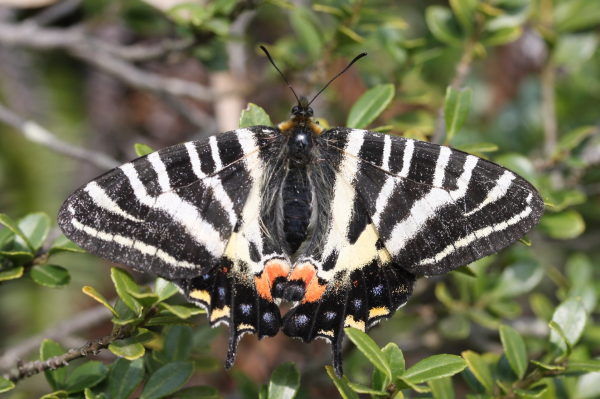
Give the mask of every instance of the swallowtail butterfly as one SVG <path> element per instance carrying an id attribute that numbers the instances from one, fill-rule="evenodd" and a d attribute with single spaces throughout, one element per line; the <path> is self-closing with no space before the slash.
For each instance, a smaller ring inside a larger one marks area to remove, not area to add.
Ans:
<path id="1" fill-rule="evenodd" d="M 410 298 L 416 277 L 442 274 L 491 254 L 518 240 L 536 225 L 544 212 L 544 202 L 535 188 L 522 177 L 494 163 L 445 146 L 363 130 L 341 127 L 325 129 L 313 120 L 313 111 L 305 97 L 299 98 L 290 119 L 276 126 L 253 126 L 162 149 L 115 168 L 80 188 L 64 202 L 57 221 L 67 237 L 95 255 L 161 276 L 176 284 L 188 300 L 206 309 L 211 326 L 226 322 L 230 330 L 226 369 L 234 364 L 238 342 L 243 333 L 254 333 L 260 338 L 274 336 L 281 330 L 287 335 L 308 342 L 322 337 L 331 343 L 335 373 L 342 376 L 341 344 L 346 326 L 366 331 L 383 318 L 388 318 Z M 278 305 L 282 299 L 296 304 L 282 317 Z M 342 73 L 365 54 L 357 56 Z"/>

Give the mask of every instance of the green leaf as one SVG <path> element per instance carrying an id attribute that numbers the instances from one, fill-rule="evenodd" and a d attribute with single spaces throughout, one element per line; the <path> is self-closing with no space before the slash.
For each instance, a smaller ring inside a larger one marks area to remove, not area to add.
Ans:
<path id="1" fill-rule="evenodd" d="M 86 251 L 71 241 L 62 233 L 55 241 L 49 251 L 49 255 L 51 255 L 62 252 L 68 252 L 85 253 Z"/>
<path id="2" fill-rule="evenodd" d="M 531 160 L 527 157 L 521 154 L 515 153 L 506 153 L 499 156 L 494 159 L 495 162 L 518 174 L 523 177 L 530 182 L 535 186 L 537 185 L 538 177 L 536 170 Z"/>
<path id="3" fill-rule="evenodd" d="M 266 384 L 262 384 L 260 387 L 259 393 L 258 396 L 259 399 L 268 399 L 268 394 L 269 394 L 267 385 Z"/>
<path id="4" fill-rule="evenodd" d="M 158 307 L 162 310 L 168 311 L 170 313 L 175 316 L 183 319 L 187 319 L 191 317 L 192 315 L 192 311 L 189 307 L 181 305 L 170 305 L 166 303 L 160 303 Z"/>
<path id="5" fill-rule="evenodd" d="M 550 321 L 552 317 L 554 310 L 554 306 L 551 300 L 542 293 L 533 293 L 529 299 L 530 306 L 535 315 L 542 320 L 546 321 Z"/>
<path id="6" fill-rule="evenodd" d="M 530 360 L 530 363 L 534 364 L 536 367 L 542 370 L 555 371 L 560 371 L 565 370 L 565 367 L 557 365 L 550 364 L 534 360 Z"/>
<path id="7" fill-rule="evenodd" d="M 66 391 L 70 394 L 83 391 L 86 388 L 90 388 L 98 384 L 104 380 L 108 374 L 108 369 L 104 364 L 98 361 L 90 361 L 76 368 L 68 377 L 66 383 Z"/>
<path id="8" fill-rule="evenodd" d="M 515 41 L 521 37 L 523 33 L 523 28 L 520 26 L 512 26 L 486 32 L 482 37 L 481 41 L 484 45 L 490 47 L 504 45 Z"/>
<path id="9" fill-rule="evenodd" d="M 165 316 L 157 316 L 159 317 L 154 317 L 147 322 L 144 326 L 157 326 L 176 325 L 180 325 L 194 327 L 194 324 L 186 320 L 181 319 L 177 317 Z"/>
<path id="10" fill-rule="evenodd" d="M 511 327 L 506 325 L 500 325 L 500 336 L 504 351 L 510 365 L 512 369 L 521 380 L 525 374 L 528 365 L 526 347 L 523 339 L 519 333 Z"/>
<path id="11" fill-rule="evenodd" d="M 27 215 L 18 221 L 19 228 L 27 238 L 28 243 L 33 247 L 34 252 L 40 249 L 45 241 L 50 230 L 50 219 L 46 213 L 32 213 Z"/>
<path id="12" fill-rule="evenodd" d="M 537 227 L 545 234 L 552 238 L 557 239 L 566 240 L 575 238 L 581 235 L 585 230 L 585 222 L 581 214 L 574 210 L 570 209 L 557 213 L 545 213 Z"/>
<path id="13" fill-rule="evenodd" d="M 320 34 L 316 27 L 311 20 L 307 11 L 300 7 L 296 7 L 293 11 L 290 12 L 290 23 L 297 36 L 298 40 L 307 52 L 311 60 L 316 60 L 320 58 L 323 50 L 323 42 Z"/>
<path id="14" fill-rule="evenodd" d="M 70 282 L 70 275 L 67 269 L 60 266 L 52 265 L 39 265 L 31 268 L 30 273 L 31 278 L 37 283 L 43 286 L 54 288 L 58 288 L 63 287 Z"/>
<path id="15" fill-rule="evenodd" d="M 4 378 L 0 377 L 0 393 L 4 393 L 9 391 L 15 388 L 15 384 L 11 381 Z"/>
<path id="16" fill-rule="evenodd" d="M 129 294 L 142 305 L 143 308 L 148 308 L 155 304 L 159 301 L 159 296 L 151 292 L 151 291 L 147 286 L 145 291 L 140 289 L 140 292 L 128 291 Z M 144 287 L 138 287 L 143 289 Z"/>
<path id="17" fill-rule="evenodd" d="M 587 138 L 594 134 L 596 131 L 596 126 L 583 126 L 573 130 L 561 137 L 558 143 L 558 147 L 560 150 L 567 151 L 574 149 L 576 147 Z"/>
<path id="18" fill-rule="evenodd" d="M 458 273 L 471 277 L 476 278 L 477 276 L 477 274 L 468 266 L 462 266 L 458 268 L 453 270 L 454 272 Z"/>
<path id="19" fill-rule="evenodd" d="M 402 378 L 414 384 L 417 384 L 436 379 L 451 376 L 457 374 L 467 367 L 467 362 L 459 356 L 446 354 L 439 354 L 422 360 L 404 372 Z"/>
<path id="20" fill-rule="evenodd" d="M 176 286 L 167 280 L 158 277 L 156 280 L 155 289 L 155 294 L 158 295 L 160 302 L 164 301 L 169 298 L 176 294 L 178 290 Z"/>
<path id="21" fill-rule="evenodd" d="M 439 330 L 442 335 L 450 339 L 455 340 L 465 339 L 469 336 L 471 329 L 471 324 L 467 316 L 463 313 L 450 313 L 449 315 L 441 319 L 439 323 Z"/>
<path id="22" fill-rule="evenodd" d="M 352 40 L 358 43 L 363 43 L 365 42 L 365 38 L 364 38 L 357 33 L 351 29 L 344 25 L 338 25 L 338 30 Z"/>
<path id="23" fill-rule="evenodd" d="M 460 90 L 456 89 L 451 86 L 448 86 L 445 100 L 444 113 L 446 128 L 446 142 L 450 141 L 463 126 L 470 109 L 472 93 L 472 89 L 468 88 Z"/>
<path id="24" fill-rule="evenodd" d="M 558 306 L 555 311 L 550 324 L 555 325 L 561 329 L 559 330 L 555 328 L 550 333 L 549 339 L 555 353 L 559 355 L 567 352 L 567 344 L 561 336 L 560 331 L 564 334 L 565 339 L 572 345 L 575 345 L 579 340 L 584 330 L 587 320 L 587 313 L 584 306 L 581 301 L 575 298 L 569 298 Z"/>
<path id="25" fill-rule="evenodd" d="M 138 315 L 140 314 L 142 308 L 140 303 L 130 295 L 130 292 L 140 292 L 140 289 L 130 273 L 121 268 L 113 267 L 111 270 L 111 277 L 116 289 L 118 295 L 127 306 Z"/>
<path id="26" fill-rule="evenodd" d="M 166 329 L 163 346 L 163 353 L 170 362 L 177 361 L 189 360 L 192 347 L 192 331 L 190 327 L 186 326 L 177 325 L 175 326 L 171 326 Z"/>
<path id="27" fill-rule="evenodd" d="M 48 383 L 53 390 L 57 391 L 65 388 L 66 384 L 67 370 L 63 367 L 53 370 L 44 370 L 45 377 Z M 56 356 L 60 356 L 64 354 L 64 351 L 60 344 L 49 339 L 44 339 L 40 347 L 40 360 L 45 361 Z"/>
<path id="28" fill-rule="evenodd" d="M 540 385 L 533 388 L 527 389 L 522 389 L 516 388 L 512 391 L 520 396 L 529 398 L 530 397 L 536 398 L 540 397 L 547 391 L 548 387 L 547 385 Z"/>
<path id="29" fill-rule="evenodd" d="M 109 386 L 111 397 L 113 399 L 127 399 L 138 386 L 141 382 L 144 374 L 144 363 L 142 358 L 131 361 L 122 358 L 118 358 L 112 365 L 109 375 Z"/>
<path id="30" fill-rule="evenodd" d="M 443 377 L 445 378 L 440 378 L 432 381 L 428 381 L 428 385 L 432 391 L 434 399 L 455 399 L 455 392 L 453 384 L 451 377 Z"/>
<path id="31" fill-rule="evenodd" d="M 97 301 L 102 304 L 113 313 L 114 316 L 119 317 L 119 315 L 117 312 L 102 294 L 101 294 L 94 288 L 90 286 L 84 286 L 82 289 L 83 293 L 91 297 Z"/>
<path id="32" fill-rule="evenodd" d="M 231 371 L 231 375 L 237 386 L 238 391 L 243 399 L 254 399 L 258 397 L 259 393 L 259 388 L 255 381 L 239 370 L 234 369 Z"/>
<path id="33" fill-rule="evenodd" d="M 494 152 L 498 150 L 498 146 L 496 144 L 487 142 L 479 142 L 477 143 L 468 143 L 454 146 L 454 148 L 465 152 L 476 154 Z"/>
<path id="34" fill-rule="evenodd" d="M 348 115 L 346 126 L 358 129 L 363 129 L 377 118 L 385 109 L 389 105 L 395 94 L 395 89 L 393 84 L 380 84 L 370 89 L 362 95 L 352 107 Z"/>
<path id="35" fill-rule="evenodd" d="M 387 361 L 390 366 L 392 377 L 391 381 L 404 374 L 405 370 L 405 361 L 404 356 L 402 352 L 398 346 L 394 343 L 388 343 L 382 350 L 382 352 Z"/>
<path id="36" fill-rule="evenodd" d="M 143 345 L 139 343 L 133 338 L 127 338 L 112 342 L 108 348 L 112 353 L 122 358 L 129 360 L 135 360 L 142 357 L 145 353 L 145 349 Z"/>
<path id="37" fill-rule="evenodd" d="M 490 369 L 488 365 L 485 361 L 483 357 L 476 353 L 471 351 L 466 351 L 461 354 L 468 364 L 469 369 L 485 389 L 486 393 L 492 393 L 495 385 Z"/>
<path id="38" fill-rule="evenodd" d="M 146 383 L 139 399 L 158 399 L 168 395 L 176 391 L 184 385 L 189 379 L 193 373 L 194 370 L 193 363 L 186 361 L 175 362 L 169 363 L 159 369 L 153 374 L 150 377 Z"/>
<path id="39" fill-rule="evenodd" d="M 396 386 L 398 390 L 401 390 L 410 389 L 414 390 L 418 393 L 428 393 L 432 390 L 429 387 L 421 385 L 418 385 L 411 382 L 403 377 L 401 377 L 396 380 Z"/>
<path id="40" fill-rule="evenodd" d="M 381 391 L 371 388 L 359 383 L 349 382 L 348 383 L 348 387 L 352 389 L 354 391 L 358 393 L 361 393 L 375 395 L 389 396 L 389 393 L 385 391 Z"/>
<path id="41" fill-rule="evenodd" d="M 262 125 L 263 126 L 272 126 L 272 123 L 268 114 L 264 110 L 263 108 L 252 103 L 248 103 L 248 105 L 246 109 L 242 111 L 239 122 L 239 127 L 243 128 Z"/>
<path id="42" fill-rule="evenodd" d="M 435 38 L 444 43 L 456 47 L 461 47 L 463 40 L 463 36 L 450 9 L 443 6 L 429 6 L 426 10 L 425 17 L 427 25 Z"/>
<path id="43" fill-rule="evenodd" d="M 41 399 L 68 399 L 69 395 L 68 392 L 67 392 L 63 390 L 59 390 L 61 391 L 56 391 L 46 395 L 45 395 L 39 398 Z"/>
<path id="44" fill-rule="evenodd" d="M 583 63 L 591 59 L 597 51 L 598 45 L 598 37 L 594 32 L 580 34 L 565 34 L 558 36 L 558 40 L 555 49 L 552 53 L 553 63 L 559 66 L 565 66 L 572 69 L 579 69 Z M 581 128 L 574 130 L 577 131 L 583 129 Z M 558 144 L 561 144 L 562 138 Z M 592 129 L 592 133 L 596 129 Z M 583 131 L 581 134 L 585 134 Z"/>
<path id="45" fill-rule="evenodd" d="M 594 359 L 590 360 L 570 360 L 567 364 L 567 370 L 579 371 L 596 372 L 600 372 L 600 360 Z"/>
<path id="46" fill-rule="evenodd" d="M 155 151 L 149 146 L 145 144 L 140 143 L 136 143 L 135 145 L 134 143 L 134 149 L 138 157 L 143 157 L 141 156 L 147 155 Z"/>
<path id="47" fill-rule="evenodd" d="M 86 388 L 84 391 L 84 395 L 85 399 L 106 399 L 104 395 L 95 395 L 91 389 L 90 388 Z"/>
<path id="48" fill-rule="evenodd" d="M 16 222 L 6 214 L 0 214 L 0 224 L 4 225 L 22 240 L 30 252 L 36 252 L 32 245 L 29 241 L 27 237 Z"/>
<path id="49" fill-rule="evenodd" d="M 174 393 L 171 397 L 178 399 L 222 399 L 222 397 L 217 389 L 213 387 L 207 386 L 196 386 L 192 387 L 185 388 Z"/>
<path id="50" fill-rule="evenodd" d="M 555 26 L 559 32 L 576 31 L 592 27 L 600 23 L 600 9 L 596 0 L 571 0 L 558 3 L 554 8 L 554 22 Z"/>
<path id="51" fill-rule="evenodd" d="M 288 362 L 282 364 L 276 368 L 274 372 L 272 373 L 268 388 L 268 399 L 292 399 L 295 397 L 300 386 L 300 374 L 296 366 L 293 362 Z"/>
<path id="52" fill-rule="evenodd" d="M 24 267 L 22 266 L 19 266 L 11 268 L 0 271 L 0 282 L 15 279 L 22 277 L 22 276 L 24 272 Z"/>
<path id="53" fill-rule="evenodd" d="M 518 262 L 504 269 L 497 284 L 494 288 L 491 294 L 497 297 L 515 297 L 529 292 L 538 285 L 544 276 L 544 270 L 536 261 L 519 261 Z"/>
<path id="54" fill-rule="evenodd" d="M 335 374 L 335 372 L 331 366 L 325 366 L 327 373 L 332 380 L 334 384 L 338 390 L 343 399 L 360 399 L 357 393 L 348 386 L 349 381 L 345 375 L 340 380 Z"/>
<path id="55" fill-rule="evenodd" d="M 390 366 L 381 350 L 372 339 L 366 333 L 354 328 L 345 328 L 345 332 L 350 339 L 375 367 L 382 371 L 391 381 L 392 377 Z"/>
<path id="56" fill-rule="evenodd" d="M 479 1 L 480 0 L 450 0 L 450 5 L 454 14 L 458 20 L 465 31 L 469 33 L 473 31 L 474 25 L 474 21 Z"/>

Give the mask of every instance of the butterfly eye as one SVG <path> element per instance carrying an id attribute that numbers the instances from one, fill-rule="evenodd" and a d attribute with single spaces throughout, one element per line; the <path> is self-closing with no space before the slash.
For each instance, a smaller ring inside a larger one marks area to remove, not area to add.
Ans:
<path id="1" fill-rule="evenodd" d="M 299 112 L 299 108 L 298 106 L 294 106 L 292 109 L 291 113 L 294 115 L 298 114 Z"/>
<path id="2" fill-rule="evenodd" d="M 308 115 L 312 117 L 313 115 L 313 111 L 311 107 L 308 107 L 307 111 Z"/>

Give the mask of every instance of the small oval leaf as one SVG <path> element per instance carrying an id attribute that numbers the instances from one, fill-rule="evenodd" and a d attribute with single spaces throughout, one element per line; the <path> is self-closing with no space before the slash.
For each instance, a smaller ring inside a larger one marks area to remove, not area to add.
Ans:
<path id="1" fill-rule="evenodd" d="M 246 109 L 242 111 L 239 122 L 239 127 L 243 128 L 262 125 L 263 126 L 272 126 L 272 123 L 268 114 L 264 110 L 264 109 L 257 105 L 249 102 Z"/>
<path id="2" fill-rule="evenodd" d="M 580 300 L 575 298 L 569 298 L 557 307 L 552 318 L 552 322 L 556 323 L 564 335 L 571 345 L 575 345 L 580 338 L 584 330 L 587 320 L 587 313 L 584 306 Z M 550 333 L 550 342 L 556 354 L 564 354 L 567 350 L 567 344 L 559 332 L 553 329 Z"/>
<path id="3" fill-rule="evenodd" d="M 370 89 L 361 96 L 351 109 L 348 115 L 347 122 L 348 127 L 359 129 L 363 129 L 377 118 L 385 109 L 389 105 L 395 94 L 395 89 L 393 84 L 381 84 Z"/>
<path id="4" fill-rule="evenodd" d="M 448 86 L 445 99 L 444 112 L 446 128 L 446 142 L 449 142 L 463 126 L 470 109 L 472 93 L 471 88 L 468 88 L 460 90 L 456 89 L 451 86 Z"/>
<path id="5" fill-rule="evenodd" d="M 168 395 L 176 391 L 184 385 L 189 379 L 193 373 L 194 369 L 193 363 L 186 361 L 179 361 L 177 362 L 169 363 L 157 370 L 147 381 L 141 394 L 140 399 L 158 399 Z"/>
<path id="6" fill-rule="evenodd" d="M 60 266 L 52 265 L 38 265 L 31 268 L 30 273 L 31 278 L 37 283 L 43 286 L 54 288 L 58 288 L 63 287 L 70 282 L 70 275 L 68 271 L 64 268 Z"/>
<path id="7" fill-rule="evenodd" d="M 111 277 L 118 295 L 127 306 L 137 314 L 140 314 L 141 310 L 141 304 L 131 296 L 130 292 L 135 292 L 139 293 L 141 290 L 129 272 L 121 268 L 113 267 L 111 270 Z"/>
<path id="8" fill-rule="evenodd" d="M 108 374 L 108 369 L 103 363 L 96 361 L 90 361 L 76 368 L 69 376 L 66 382 L 66 391 L 70 394 L 83 391 L 86 388 L 90 388 L 96 385 L 105 379 Z"/>
<path id="9" fill-rule="evenodd" d="M 103 295 L 99 293 L 96 289 L 90 286 L 84 286 L 82 289 L 83 293 L 91 297 L 97 301 L 102 304 L 113 313 L 114 316 L 119 317 L 119 316 L 115 309 L 110 304 Z"/>
<path id="10" fill-rule="evenodd" d="M 349 381 L 345 375 L 341 379 L 336 377 L 333 367 L 329 366 L 325 366 L 327 373 L 332 380 L 334 384 L 338 390 L 343 399 L 360 399 L 357 393 L 349 387 Z"/>
<path id="11" fill-rule="evenodd" d="M 417 384 L 436 379 L 454 375 L 464 370 L 467 366 L 467 362 L 459 356 L 446 354 L 439 354 L 422 360 L 407 370 L 405 372 L 401 377 L 413 384 Z"/>
<path id="12" fill-rule="evenodd" d="M 148 145 L 141 143 L 137 143 L 135 144 L 134 145 L 134 149 L 138 157 L 141 157 L 149 154 L 155 151 L 154 150 L 154 149 Z"/>
<path id="13" fill-rule="evenodd" d="M 482 356 L 474 352 L 470 351 L 466 351 L 461 354 L 468 364 L 469 369 L 485 389 L 486 393 L 492 393 L 495 385 L 489 365 L 485 361 Z"/>
<path id="14" fill-rule="evenodd" d="M 15 384 L 11 381 L 4 378 L 0 377 L 0 393 L 4 393 L 9 391 L 15 388 Z"/>
<path id="15" fill-rule="evenodd" d="M 345 331 L 347 335 L 356 346 L 369 360 L 373 365 L 381 371 L 391 380 L 392 375 L 389 363 L 378 346 L 366 333 L 354 328 L 346 328 Z"/>
<path id="16" fill-rule="evenodd" d="M 27 215 L 18 221 L 19 228 L 24 234 L 27 237 L 28 241 L 35 251 L 39 250 L 45 241 L 50 230 L 50 219 L 48 215 L 44 213 L 32 213 Z"/>
<path id="17" fill-rule="evenodd" d="M 440 6 L 429 6 L 426 10 L 426 22 L 429 29 L 435 37 L 435 38 L 444 43 L 457 47 L 462 46 L 463 36 L 456 20 L 452 14 L 451 10 L 446 7 Z"/>
<path id="18" fill-rule="evenodd" d="M 48 370 L 44 371 L 45 377 L 49 385 L 56 391 L 64 389 L 65 387 L 67 372 L 66 368 L 62 367 L 55 370 Z M 60 344 L 49 339 L 45 339 L 40 346 L 40 360 L 45 361 L 53 357 L 62 355 L 64 354 L 64 350 Z"/>
<path id="19" fill-rule="evenodd" d="M 112 365 L 109 375 L 109 387 L 112 399 L 127 399 L 133 392 L 141 382 L 144 374 L 144 365 L 142 357 L 132 361 L 121 358 L 119 358 Z"/>
<path id="20" fill-rule="evenodd" d="M 178 290 L 176 286 L 167 280 L 158 277 L 156 280 L 155 289 L 155 294 L 158 295 L 159 299 L 161 302 L 171 297 L 176 294 Z"/>
<path id="21" fill-rule="evenodd" d="M 526 347 L 522 337 L 518 332 L 511 327 L 506 325 L 500 325 L 500 336 L 504 351 L 510 365 L 512 369 L 521 380 L 525 374 L 528 365 Z"/>
<path id="22" fill-rule="evenodd" d="M 585 222 L 582 216 L 577 211 L 569 209 L 558 213 L 546 213 L 540 221 L 538 228 L 544 233 L 552 238 L 566 240 L 575 238 L 582 234 L 585 230 Z"/>
<path id="23" fill-rule="evenodd" d="M 271 377 L 268 388 L 268 399 L 292 399 L 295 397 L 300 386 L 300 374 L 296 366 L 293 362 L 288 362 L 282 364 L 276 368 Z"/>

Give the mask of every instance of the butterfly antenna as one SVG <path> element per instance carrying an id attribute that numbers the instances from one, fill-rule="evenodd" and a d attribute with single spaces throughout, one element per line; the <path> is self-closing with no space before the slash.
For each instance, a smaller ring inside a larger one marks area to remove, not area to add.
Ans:
<path id="1" fill-rule="evenodd" d="M 265 47 L 261 45 L 260 48 L 264 51 L 268 58 L 271 63 L 275 68 L 281 75 L 288 85 L 296 98 L 298 102 L 299 105 L 300 103 L 298 97 L 287 79 L 284 75 L 276 65 L 273 60 L 269 53 Z"/>
<path id="2" fill-rule="evenodd" d="M 367 55 L 367 54 L 368 53 L 364 52 L 355 57 L 348 65 L 348 66 L 332 79 L 325 86 L 322 90 L 317 93 L 309 103 L 308 105 L 310 105 L 316 98 L 317 97 L 337 78 L 350 68 L 354 63 L 363 57 Z"/>

